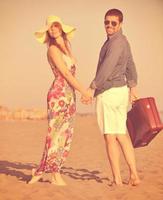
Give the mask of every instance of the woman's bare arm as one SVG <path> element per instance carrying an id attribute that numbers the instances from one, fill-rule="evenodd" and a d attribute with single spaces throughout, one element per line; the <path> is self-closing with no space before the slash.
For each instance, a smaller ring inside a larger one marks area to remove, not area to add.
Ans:
<path id="1" fill-rule="evenodd" d="M 67 67 L 64 62 L 60 51 L 57 47 L 53 46 L 50 46 L 49 50 L 48 48 L 48 55 L 50 58 L 53 64 L 58 68 L 61 73 L 65 78 L 72 86 L 75 89 L 81 93 L 81 95 L 87 96 L 88 97 L 89 95 L 87 91 L 71 73 Z"/>

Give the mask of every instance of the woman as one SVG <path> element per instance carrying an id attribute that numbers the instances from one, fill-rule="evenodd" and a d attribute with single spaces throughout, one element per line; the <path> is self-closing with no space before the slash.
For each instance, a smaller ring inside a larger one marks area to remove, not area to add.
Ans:
<path id="1" fill-rule="evenodd" d="M 74 76 L 76 68 L 75 67 L 75 60 L 72 54 L 70 47 L 70 43 L 68 39 L 72 37 L 75 30 L 75 28 L 64 24 L 59 17 L 55 16 L 49 16 L 47 19 L 45 28 L 35 33 L 36 39 L 41 43 L 46 43 L 48 48 L 47 53 L 47 58 L 50 65 L 52 69 L 55 79 L 52 84 L 48 92 L 47 98 L 48 118 L 48 133 L 46 137 L 45 146 L 42 158 L 40 164 L 37 168 L 32 170 L 32 179 L 28 182 L 31 184 L 39 181 L 42 176 L 45 172 L 52 172 L 52 179 L 51 183 L 58 185 L 66 185 L 60 174 L 60 171 L 69 152 L 72 140 L 73 130 L 73 122 L 76 109 L 75 102 L 75 89 L 79 91 L 86 101 L 91 101 L 91 96 L 87 90 L 80 84 Z"/>

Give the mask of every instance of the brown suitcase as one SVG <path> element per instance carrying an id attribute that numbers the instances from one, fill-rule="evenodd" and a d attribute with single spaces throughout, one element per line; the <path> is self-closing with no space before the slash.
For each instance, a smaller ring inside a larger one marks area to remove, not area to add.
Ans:
<path id="1" fill-rule="evenodd" d="M 152 97 L 146 97 L 148 98 L 143 98 L 136 100 L 132 107 L 132 109 L 128 112 L 127 117 L 127 126 L 129 134 L 130 135 L 133 146 L 133 147 L 137 148 L 138 147 L 142 147 L 148 145 L 151 140 L 163 129 L 163 123 L 162 123 L 156 106 L 155 99 Z"/>

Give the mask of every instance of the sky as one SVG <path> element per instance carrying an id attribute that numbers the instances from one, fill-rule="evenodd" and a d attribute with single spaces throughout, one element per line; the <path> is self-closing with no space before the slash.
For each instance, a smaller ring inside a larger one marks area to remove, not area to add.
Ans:
<path id="1" fill-rule="evenodd" d="M 123 12 L 124 16 L 124 20 L 122 28 L 123 32 L 127 37 L 129 41 L 136 66 L 138 74 L 138 92 L 140 98 L 151 96 L 155 97 L 156 102 L 159 110 L 163 110 L 163 44 L 163 0 L 93 0 L 68 0 L 6 0 L 4 1 L 0 0 L 0 22 L 1 26 L 0 41 L 0 105 L 12 108 L 41 108 L 46 109 L 46 99 L 47 93 L 53 81 L 54 77 L 46 58 L 46 45 L 39 44 L 35 39 L 33 33 L 44 26 L 47 16 L 52 15 L 56 15 L 60 17 L 64 23 L 76 27 L 77 30 L 75 36 L 71 42 L 73 53 L 77 60 L 77 79 L 87 88 L 94 77 L 96 69 L 100 49 L 106 38 L 103 22 L 104 15 L 108 9 L 117 8 Z M 80 96 L 77 91 L 78 100 L 77 105 L 78 112 L 94 112 L 94 104 L 89 106 L 83 105 L 79 102 Z"/>

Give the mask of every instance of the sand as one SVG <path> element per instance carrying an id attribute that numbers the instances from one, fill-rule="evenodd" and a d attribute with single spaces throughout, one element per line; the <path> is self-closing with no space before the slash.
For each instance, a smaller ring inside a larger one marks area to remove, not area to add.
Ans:
<path id="1" fill-rule="evenodd" d="M 50 184 L 50 174 L 45 175 L 42 180 L 32 185 L 26 184 L 31 177 L 31 169 L 36 166 L 39 162 L 42 154 L 47 127 L 47 120 L 33 121 L 0 121 L 0 200 L 67 200 L 163 200 L 163 158 L 162 154 L 163 150 L 163 132 L 159 133 L 149 145 L 145 147 L 135 149 L 138 170 L 141 180 L 141 184 L 136 187 L 125 185 L 122 187 L 110 186 L 112 180 L 110 167 L 108 163 L 104 146 L 104 142 L 97 126 L 95 115 L 77 115 L 75 125 L 74 135 L 71 150 L 63 169 L 62 174 L 68 186 L 58 186 Z M 122 157 L 121 160 L 121 168 L 123 180 L 127 182 L 128 178 L 128 168 Z"/>

